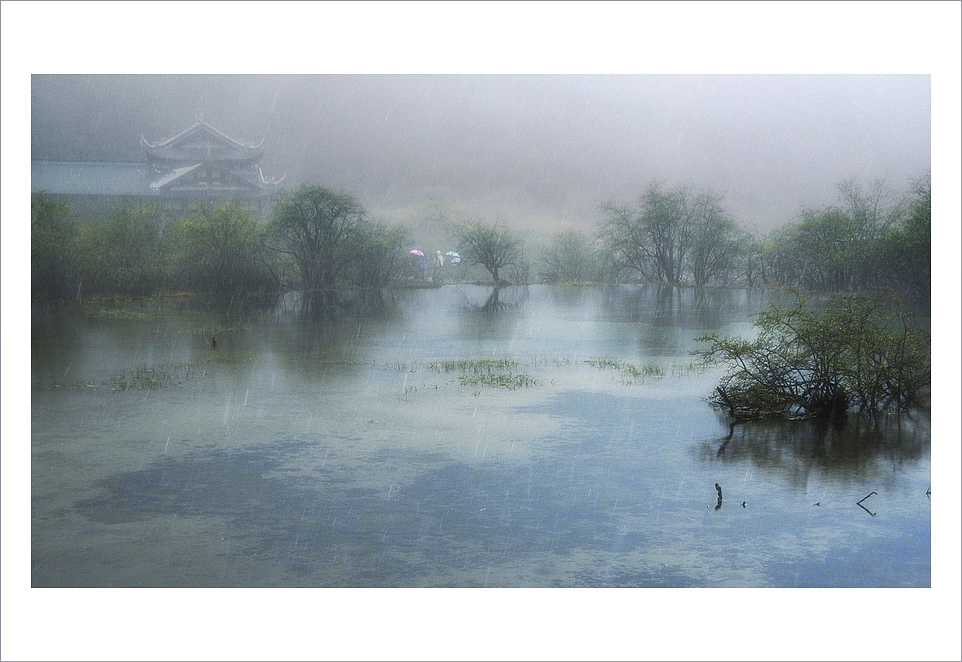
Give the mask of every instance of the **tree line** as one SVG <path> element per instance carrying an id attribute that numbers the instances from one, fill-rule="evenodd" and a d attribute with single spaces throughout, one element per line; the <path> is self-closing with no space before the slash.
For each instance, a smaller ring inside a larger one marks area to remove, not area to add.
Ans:
<path id="1" fill-rule="evenodd" d="M 301 290 L 314 306 L 333 303 L 333 292 L 344 287 L 375 289 L 392 285 L 409 265 L 401 258 L 408 241 L 408 229 L 374 221 L 352 196 L 319 187 L 304 186 L 296 191 L 281 193 L 269 222 L 261 223 L 246 209 L 229 204 L 196 208 L 184 219 L 159 209 L 118 208 L 102 223 L 78 223 L 65 203 L 36 194 L 32 201 L 31 251 L 32 295 L 38 301 L 106 295 L 140 296 L 182 292 L 210 295 L 222 298 L 272 296 L 286 290 Z"/>
<path id="2" fill-rule="evenodd" d="M 497 287 L 510 282 L 639 282 L 675 285 L 756 287 L 781 286 L 821 292 L 890 291 L 924 304 L 929 301 L 931 188 L 927 174 L 900 195 L 879 180 L 864 188 L 855 181 L 839 183 L 837 204 L 803 212 L 798 220 L 761 237 L 740 227 L 726 210 L 722 197 L 710 191 L 651 182 L 635 204 L 607 204 L 601 207 L 603 218 L 594 232 L 568 230 L 552 234 L 533 260 L 523 238 L 505 224 L 473 220 L 457 224 L 454 238 L 465 268 L 477 267 Z M 352 194 L 306 185 L 280 194 L 267 222 L 259 222 L 245 209 L 228 205 L 197 209 L 182 219 L 156 209 L 119 208 L 101 223 L 77 223 L 68 205 L 38 194 L 32 199 L 31 247 L 32 293 L 37 301 L 108 294 L 137 296 L 180 291 L 225 297 L 269 295 L 298 289 L 312 308 L 338 306 L 338 292 L 347 289 L 371 293 L 419 278 L 410 256 L 411 228 L 374 220 Z"/>
<path id="3" fill-rule="evenodd" d="M 709 191 L 695 191 L 687 187 L 667 188 L 656 182 L 648 186 L 636 205 L 607 204 L 603 208 L 605 218 L 595 235 L 573 231 L 556 233 L 542 255 L 549 279 L 562 281 L 651 282 L 671 285 L 764 287 L 775 286 L 828 293 L 880 291 L 896 292 L 920 304 L 929 302 L 931 279 L 930 259 L 931 189 L 928 173 L 912 183 L 911 190 L 901 195 L 879 180 L 864 188 L 853 180 L 838 184 L 838 203 L 826 207 L 804 211 L 798 220 L 760 237 L 739 227 L 723 206 L 721 197 Z"/>

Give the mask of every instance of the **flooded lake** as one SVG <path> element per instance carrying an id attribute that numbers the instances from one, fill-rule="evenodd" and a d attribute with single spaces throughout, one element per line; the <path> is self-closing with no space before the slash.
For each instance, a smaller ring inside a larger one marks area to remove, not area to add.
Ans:
<path id="1" fill-rule="evenodd" d="M 678 289 L 633 286 L 504 288 L 493 302 L 490 288 L 467 285 L 395 292 L 374 313 L 307 320 L 289 302 L 271 310 L 238 312 L 169 299 L 33 316 L 31 417 L 32 587 L 930 587 L 930 422 L 925 415 L 827 428 L 804 422 L 728 427 L 704 402 L 723 371 L 701 369 L 690 354 L 703 334 L 750 335 L 752 315 L 776 296 L 766 292 Z"/>

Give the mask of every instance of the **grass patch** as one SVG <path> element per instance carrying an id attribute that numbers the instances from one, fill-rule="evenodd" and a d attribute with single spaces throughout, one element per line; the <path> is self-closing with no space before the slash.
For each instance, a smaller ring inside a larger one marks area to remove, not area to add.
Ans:
<path id="1" fill-rule="evenodd" d="M 663 377 L 666 373 L 665 369 L 656 365 L 648 364 L 640 366 L 617 359 L 603 357 L 601 358 L 589 358 L 584 361 L 585 364 L 601 369 L 615 369 L 621 371 L 622 378 L 625 383 L 633 383 L 642 380 L 647 377 Z"/>
<path id="2" fill-rule="evenodd" d="M 625 363 L 622 367 L 623 372 L 635 378 L 642 378 L 650 376 L 656 376 L 660 377 L 665 375 L 665 370 L 659 366 L 649 365 L 644 365 L 639 367 L 629 363 Z"/>
<path id="3" fill-rule="evenodd" d="M 622 367 L 622 362 L 618 360 L 605 357 L 600 358 L 591 358 L 583 360 L 585 364 L 601 369 L 614 368 L 618 369 Z"/>
<path id="4" fill-rule="evenodd" d="M 518 361 L 509 358 L 491 359 L 483 359 L 459 360 L 433 361 L 427 367 L 440 372 L 457 372 L 477 374 L 490 374 L 495 372 L 510 371 L 519 366 Z"/>
<path id="5" fill-rule="evenodd" d="M 521 388 L 541 385 L 541 381 L 525 373 L 515 373 L 521 362 L 511 358 L 483 358 L 479 359 L 463 359 L 434 361 L 428 364 L 428 368 L 438 372 L 447 373 L 455 372 L 460 373 L 457 377 L 457 381 L 463 386 L 479 387 L 483 386 L 515 390 Z"/>
<path id="6" fill-rule="evenodd" d="M 113 390 L 117 391 L 167 388 L 177 385 L 181 385 L 195 375 L 195 368 L 191 363 L 173 362 L 160 366 L 140 366 L 126 373 L 113 377 L 111 381 Z"/>
<path id="7" fill-rule="evenodd" d="M 510 390 L 515 390 L 520 388 L 540 385 L 540 381 L 530 376 L 526 373 L 516 374 L 490 373 L 485 374 L 465 375 L 459 375 L 458 380 L 463 386 L 476 386 L 481 385 L 485 386 L 506 388 Z"/>

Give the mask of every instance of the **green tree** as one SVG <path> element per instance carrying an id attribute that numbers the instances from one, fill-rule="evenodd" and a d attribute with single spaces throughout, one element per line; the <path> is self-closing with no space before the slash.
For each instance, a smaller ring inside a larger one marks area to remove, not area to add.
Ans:
<path id="1" fill-rule="evenodd" d="M 883 265 L 882 278 L 917 303 L 927 305 L 931 299 L 931 184 L 930 173 L 926 173 L 914 183 L 912 193 L 907 212 L 897 225 L 885 236 L 880 253 Z"/>
<path id="2" fill-rule="evenodd" d="M 296 282 L 292 284 L 303 290 L 308 307 L 325 308 L 337 304 L 336 289 L 345 283 L 352 263 L 360 257 L 355 253 L 358 233 L 369 228 L 369 221 L 365 210 L 353 196 L 317 186 L 304 185 L 292 192 L 283 193 L 275 205 L 273 217 L 267 232 L 268 245 L 280 254 L 289 258 L 294 268 Z"/>
<path id="3" fill-rule="evenodd" d="M 139 209 L 125 206 L 113 212 L 104 223 L 84 226 L 79 241 L 80 251 L 84 258 L 82 272 L 85 291 L 131 295 L 145 295 L 152 294 L 168 285 L 170 274 L 170 262 L 167 249 L 170 237 L 164 237 L 168 220 L 162 211 L 154 209 Z"/>
<path id="4" fill-rule="evenodd" d="M 53 200 L 43 195 L 34 195 L 31 201 L 31 273 L 32 297 L 39 300 L 47 299 L 51 300 L 62 299 L 70 295 L 74 285 L 76 259 L 75 243 L 78 231 L 76 222 L 72 217 L 69 206 L 65 203 Z"/>
<path id="5" fill-rule="evenodd" d="M 884 180 L 875 180 L 865 190 L 855 179 L 838 183 L 838 201 L 836 205 L 804 212 L 800 221 L 774 235 L 775 243 L 772 254 L 773 277 L 785 284 L 813 291 L 834 292 L 890 289 L 889 262 L 885 252 L 885 239 L 902 221 L 905 215 L 905 202 L 889 188 Z"/>
<path id="6" fill-rule="evenodd" d="M 735 420 L 800 416 L 827 417 L 843 414 L 853 408 L 860 413 L 898 412 L 925 406 L 929 398 L 930 376 L 929 340 L 927 332 L 916 327 L 910 314 L 893 301 L 846 296 L 838 297 L 830 307 L 820 311 L 809 307 L 807 298 L 797 294 L 794 306 L 786 308 L 772 305 L 757 316 L 754 324 L 758 332 L 756 339 L 722 338 L 712 335 L 699 340 L 708 343 L 708 348 L 696 351 L 707 364 L 725 364 L 730 368 L 708 400 Z"/>
<path id="7" fill-rule="evenodd" d="M 506 267 L 514 264 L 520 259 L 523 240 L 513 234 L 502 223 L 488 224 L 478 221 L 461 225 L 458 238 L 459 250 L 463 260 L 467 266 L 482 265 L 493 278 L 496 289 L 502 285 L 501 271 Z"/>
<path id="8" fill-rule="evenodd" d="M 389 287 L 398 281 L 409 264 L 405 250 L 410 240 L 410 231 L 406 227 L 399 225 L 388 225 L 377 222 L 373 222 L 358 229 L 354 236 L 354 240 L 349 250 L 355 257 L 348 272 L 351 283 L 355 286 L 367 290 L 377 290 Z"/>
<path id="9" fill-rule="evenodd" d="M 861 260 L 864 245 L 859 236 L 859 224 L 852 216 L 839 209 L 832 208 L 818 212 L 809 213 L 796 227 L 790 240 L 789 249 L 798 257 L 799 273 L 793 284 L 808 290 L 824 292 L 841 292 L 856 289 L 858 275 L 862 267 Z"/>
<path id="10" fill-rule="evenodd" d="M 603 226 L 602 233 L 611 252 L 618 257 L 622 269 L 636 273 L 643 280 L 673 284 L 681 282 L 684 268 L 684 260 L 692 230 L 691 218 L 687 206 L 689 193 L 683 188 L 667 191 L 654 181 L 642 195 L 638 210 L 628 206 L 605 205 L 603 209 L 607 216 Z"/>
<path id="11" fill-rule="evenodd" d="M 721 198 L 709 192 L 697 196 L 692 200 L 693 212 L 693 230 L 687 270 L 694 285 L 701 286 L 712 284 L 727 284 L 735 275 L 735 266 L 743 248 L 740 230 L 735 222 L 727 214 L 721 205 Z"/>
<path id="12" fill-rule="evenodd" d="M 247 210 L 228 204 L 215 207 L 205 207 L 195 212 L 181 223 L 178 244 L 181 284 L 189 291 L 209 293 L 225 297 L 234 295 L 264 292 L 277 286 L 268 265 L 260 233 L 255 219 Z"/>

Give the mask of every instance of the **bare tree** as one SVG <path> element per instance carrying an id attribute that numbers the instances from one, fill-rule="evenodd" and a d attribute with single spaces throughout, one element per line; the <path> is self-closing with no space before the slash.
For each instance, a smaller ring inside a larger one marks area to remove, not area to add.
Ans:
<path id="1" fill-rule="evenodd" d="M 735 256 L 737 227 L 721 206 L 721 197 L 710 192 L 695 194 L 685 186 L 667 190 L 654 181 L 641 197 L 638 208 L 608 204 L 601 209 L 608 215 L 600 233 L 609 251 L 615 256 L 621 269 L 635 272 L 644 280 L 676 285 L 688 277 L 701 286 L 712 280 L 726 280 Z"/>
<path id="2" fill-rule="evenodd" d="M 501 278 L 501 271 L 507 267 L 513 265 L 520 259 L 523 240 L 513 234 L 501 223 L 487 224 L 477 221 L 461 226 L 459 233 L 459 247 L 462 257 L 467 265 L 481 265 L 489 272 L 497 289 L 504 283 Z"/>
<path id="3" fill-rule="evenodd" d="M 575 230 L 567 230 L 554 233 L 550 238 L 548 245 L 541 251 L 541 259 L 546 268 L 547 276 L 550 280 L 565 282 L 579 282 L 594 281 L 599 279 L 600 267 L 598 252 L 591 239 L 585 233 Z"/>
<path id="4" fill-rule="evenodd" d="M 693 228 L 688 269 L 693 283 L 698 286 L 704 286 L 710 284 L 727 284 L 734 274 L 735 263 L 743 246 L 739 241 L 739 229 L 735 222 L 727 215 L 721 205 L 721 197 L 709 192 L 696 196 L 691 204 Z"/>

